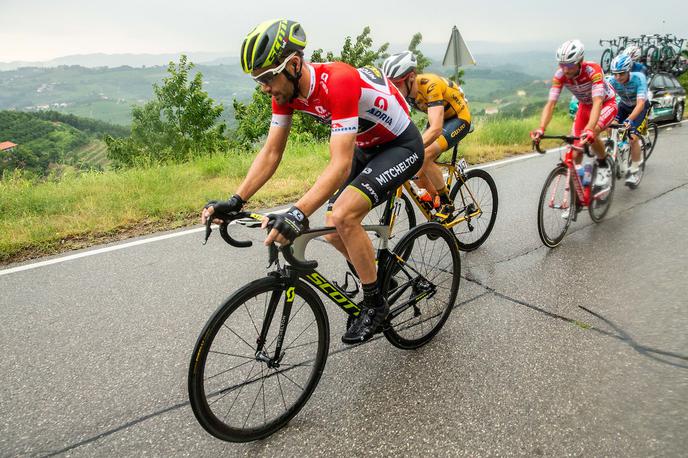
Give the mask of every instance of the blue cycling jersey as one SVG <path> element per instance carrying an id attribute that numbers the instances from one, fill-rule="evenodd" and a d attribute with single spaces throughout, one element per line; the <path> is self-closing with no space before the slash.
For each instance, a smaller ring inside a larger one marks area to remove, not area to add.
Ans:
<path id="1" fill-rule="evenodd" d="M 639 72 L 647 76 L 647 68 L 645 65 L 638 62 L 634 62 L 631 68 L 631 72 Z"/>
<path id="2" fill-rule="evenodd" d="M 647 79 L 642 73 L 636 72 L 631 72 L 629 79 L 624 85 L 619 82 L 612 76 L 606 76 L 607 81 L 613 86 L 619 98 L 619 103 L 628 106 L 635 106 L 638 101 L 645 101 L 648 97 Z"/>

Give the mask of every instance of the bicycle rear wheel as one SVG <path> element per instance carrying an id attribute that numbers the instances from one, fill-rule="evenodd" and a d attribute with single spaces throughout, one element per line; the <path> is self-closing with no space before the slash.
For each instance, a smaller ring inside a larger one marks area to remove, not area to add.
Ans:
<path id="1" fill-rule="evenodd" d="M 538 230 L 540 238 L 544 245 L 553 248 L 559 245 L 563 239 L 569 227 L 574 214 L 577 210 L 574 190 L 568 168 L 562 164 L 551 171 L 545 182 L 540 195 L 538 209 Z"/>
<path id="2" fill-rule="evenodd" d="M 398 210 L 398 212 L 392 223 L 388 246 L 390 251 L 400 239 L 402 235 L 409 231 L 412 228 L 416 226 L 416 217 L 412 202 L 406 194 L 402 193 L 400 197 L 395 199 L 395 205 Z M 362 221 L 362 225 L 378 225 L 383 223 L 383 216 L 386 204 L 381 204 L 370 211 Z M 369 232 L 368 234 L 374 245 L 378 234 Z"/>
<path id="3" fill-rule="evenodd" d="M 657 124 L 653 122 L 649 122 L 646 131 L 644 135 L 644 139 L 647 146 L 646 145 L 647 150 L 645 156 L 646 161 L 650 157 L 655 148 L 658 136 L 658 128 Z"/>
<path id="4" fill-rule="evenodd" d="M 454 225 L 452 229 L 457 239 L 460 251 L 473 251 L 483 244 L 490 234 L 495 224 L 498 208 L 498 192 L 494 181 L 489 173 L 481 169 L 474 169 L 466 172 L 464 180 L 459 179 L 450 192 L 450 197 L 455 205 L 454 220 L 465 218 L 463 222 Z"/>
<path id="5" fill-rule="evenodd" d="M 277 361 L 267 362 L 274 355 L 284 307 L 285 287 L 280 279 L 268 277 L 250 283 L 235 293 L 220 306 L 207 322 L 196 343 L 189 367 L 188 388 L 191 407 L 198 421 L 207 432 L 220 439 L 233 442 L 247 442 L 267 437 L 282 427 L 301 410 L 315 389 L 325 366 L 329 343 L 329 326 L 324 306 L 316 294 L 300 280 L 296 285 L 289 319 L 286 324 L 281 356 Z M 257 352 L 257 345 L 271 300 L 277 306 L 267 334 L 262 352 Z"/>
<path id="6" fill-rule="evenodd" d="M 594 184 L 598 170 L 597 162 L 595 161 L 593 169 L 590 200 L 588 209 L 591 219 L 595 222 L 599 222 L 604 218 L 610 207 L 613 199 L 613 195 L 615 187 L 616 177 L 614 173 L 610 173 L 610 180 L 608 186 L 603 189 L 598 188 Z M 612 159 L 607 155 L 606 162 L 607 166 L 613 171 L 614 164 Z"/>
<path id="7" fill-rule="evenodd" d="M 404 236 L 395 247 L 394 254 L 386 265 L 382 278 L 381 291 L 386 296 L 390 306 L 390 313 L 384 333 L 385 337 L 395 346 L 402 349 L 414 349 L 428 343 L 444 325 L 454 305 L 458 292 L 460 280 L 460 254 L 454 235 L 447 229 L 437 223 L 432 222 L 417 226 Z M 401 257 L 402 253 L 409 255 L 405 260 Z"/>

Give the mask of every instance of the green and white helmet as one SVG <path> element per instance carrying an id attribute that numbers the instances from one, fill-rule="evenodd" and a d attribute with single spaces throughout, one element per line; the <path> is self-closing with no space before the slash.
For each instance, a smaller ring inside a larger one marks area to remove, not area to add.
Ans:
<path id="1" fill-rule="evenodd" d="M 299 22 L 283 19 L 265 21 L 254 28 L 245 38 L 242 44 L 240 56 L 242 68 L 245 73 L 249 73 L 256 69 L 266 68 L 279 63 L 285 57 L 291 53 L 303 51 L 306 45 L 306 35 Z"/>

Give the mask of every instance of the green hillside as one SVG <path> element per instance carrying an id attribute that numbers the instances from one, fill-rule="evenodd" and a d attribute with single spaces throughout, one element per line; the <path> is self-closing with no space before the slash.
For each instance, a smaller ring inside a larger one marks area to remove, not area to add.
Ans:
<path id="1" fill-rule="evenodd" d="M 88 68 L 77 66 L 62 66 L 50 68 L 41 68 L 29 67 L 11 71 L 0 72 L 0 110 L 34 111 L 51 109 L 122 125 L 129 125 L 131 121 L 131 105 L 140 105 L 151 99 L 153 83 L 160 83 L 167 73 L 167 66 L 160 66 L 141 68 L 134 68 L 126 66 L 114 68 Z M 221 65 L 199 66 L 191 72 L 199 71 L 203 74 L 204 88 L 214 100 L 224 104 L 226 120 L 233 119 L 231 108 L 233 97 L 244 99 L 249 97 L 255 85 L 250 78 L 246 77 L 237 65 Z"/>
<path id="2" fill-rule="evenodd" d="M 115 126 L 99 121 L 81 118 L 56 112 L 29 113 L 12 111 L 0 111 L 0 141 L 10 141 L 19 145 L 14 151 L 0 153 L 0 175 L 4 172 L 19 168 L 43 175 L 56 168 L 66 165 L 75 166 L 82 169 L 101 168 L 107 164 L 105 144 L 102 139 L 105 134 L 120 137 L 128 134 L 128 130 L 120 126 Z"/>

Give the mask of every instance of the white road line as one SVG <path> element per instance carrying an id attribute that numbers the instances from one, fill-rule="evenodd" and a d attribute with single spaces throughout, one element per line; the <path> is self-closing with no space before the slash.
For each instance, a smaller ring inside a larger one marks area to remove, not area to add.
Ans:
<path id="1" fill-rule="evenodd" d="M 96 249 L 75 254 L 39 262 L 30 264 L 23 265 L 3 270 L 0 270 L 0 276 L 6 275 L 36 268 L 55 264 L 63 262 L 86 257 L 118 250 L 140 245 L 159 241 L 182 236 L 203 231 L 206 227 L 202 227 L 144 239 L 112 246 Z"/>
<path id="2" fill-rule="evenodd" d="M 7 275 L 14 273 L 51 265 L 63 262 L 100 254 L 114 251 L 154 242 L 200 232 L 204 230 L 204 227 L 201 227 L 173 233 L 125 243 L 108 247 L 100 248 L 75 254 L 30 264 L 23 265 L 7 269 L 0 270 L 0 276 Z M 508 159 L 501 160 L 486 164 L 473 167 L 483 169 L 501 166 L 510 163 L 528 159 L 542 155 L 539 153 L 535 152 Z M 684 120 L 678 123 L 668 124 L 660 126 L 660 128 L 671 127 L 688 121 Z M 547 154 L 555 152 L 560 152 L 563 148 L 555 148 L 546 151 Z M 288 209 L 282 209 L 274 212 L 286 211 Z"/>

